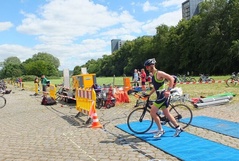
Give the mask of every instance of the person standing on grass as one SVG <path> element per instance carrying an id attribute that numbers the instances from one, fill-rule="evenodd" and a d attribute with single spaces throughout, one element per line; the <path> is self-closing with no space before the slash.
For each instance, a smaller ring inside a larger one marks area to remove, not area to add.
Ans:
<path id="1" fill-rule="evenodd" d="M 142 67 L 140 75 L 141 85 L 143 93 L 145 93 L 146 89 L 146 78 L 147 76 L 145 71 Z"/>
<path id="2" fill-rule="evenodd" d="M 46 75 L 42 75 L 41 77 L 41 81 L 43 94 L 44 96 L 46 94 L 46 90 L 48 82 L 49 82 L 45 76 Z"/>
<path id="3" fill-rule="evenodd" d="M 35 94 L 33 95 L 38 95 L 39 89 L 39 80 L 37 76 L 36 76 L 34 80 L 35 90 Z"/>
<path id="4" fill-rule="evenodd" d="M 162 127 L 160 119 L 156 114 L 160 108 L 163 112 L 163 113 L 173 124 L 176 129 L 174 136 L 179 136 L 179 134 L 183 131 L 175 119 L 169 112 L 168 108 L 169 104 L 168 102 L 168 98 L 170 95 L 170 91 L 174 86 L 174 77 L 166 73 L 155 68 L 155 65 L 156 61 L 153 57 L 153 59 L 149 59 L 145 61 L 144 65 L 146 69 L 147 70 L 153 74 L 152 80 L 153 88 L 150 92 L 148 96 L 151 96 L 155 91 L 157 95 L 157 99 L 156 100 L 151 106 L 150 114 L 154 120 L 157 125 L 158 129 L 158 132 L 153 136 L 156 138 L 161 137 L 165 132 Z M 165 80 L 169 80 L 168 81 L 169 84 L 167 89 L 165 89 Z"/>
<path id="5" fill-rule="evenodd" d="M 134 69 L 133 78 L 134 86 L 139 86 L 138 82 L 139 78 L 138 71 L 137 69 Z"/>

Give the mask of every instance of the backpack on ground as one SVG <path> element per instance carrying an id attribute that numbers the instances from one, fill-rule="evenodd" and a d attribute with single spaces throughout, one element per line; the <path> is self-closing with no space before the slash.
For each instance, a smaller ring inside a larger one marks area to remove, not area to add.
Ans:
<path id="1" fill-rule="evenodd" d="M 53 105 L 57 103 L 52 97 L 48 97 L 44 96 L 41 103 L 43 105 Z"/>

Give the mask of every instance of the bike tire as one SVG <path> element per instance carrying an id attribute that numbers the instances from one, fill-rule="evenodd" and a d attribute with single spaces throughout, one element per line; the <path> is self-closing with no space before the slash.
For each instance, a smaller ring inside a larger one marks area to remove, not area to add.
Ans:
<path id="1" fill-rule="evenodd" d="M 104 105 L 104 100 L 102 99 L 96 99 L 96 107 L 97 109 L 101 109 Z"/>
<path id="2" fill-rule="evenodd" d="M 0 96 L 0 108 L 1 108 L 5 107 L 6 103 L 6 98 L 2 96 Z"/>
<path id="3" fill-rule="evenodd" d="M 196 83 L 196 79 L 195 78 L 191 78 L 190 81 L 191 82 Z"/>
<path id="4" fill-rule="evenodd" d="M 215 83 L 215 80 L 212 78 L 210 78 L 209 82 L 211 83 Z"/>
<path id="5" fill-rule="evenodd" d="M 236 85 L 236 83 L 234 79 L 232 78 L 230 78 L 226 80 L 226 83 L 228 87 L 232 87 Z"/>
<path id="6" fill-rule="evenodd" d="M 150 111 L 147 109 L 144 114 L 144 108 L 136 108 L 128 115 L 127 120 L 127 124 L 129 129 L 133 132 L 137 134 L 142 134 L 147 132 L 148 131 L 149 131 L 153 124 L 153 119 L 150 114 Z M 140 121 L 140 118 L 142 118 L 142 121 Z"/>
<path id="7" fill-rule="evenodd" d="M 186 76 L 184 82 L 190 82 L 190 79 L 187 77 Z"/>
<path id="8" fill-rule="evenodd" d="M 170 114 L 174 117 L 181 128 L 184 129 L 189 126 L 193 118 L 193 114 L 191 110 L 187 105 L 183 104 L 179 104 L 175 105 L 169 105 L 171 106 L 169 110 Z M 175 128 L 172 122 L 169 121 L 168 123 L 170 127 Z M 181 120 L 182 120 L 183 118 L 184 122 L 180 121 Z"/>

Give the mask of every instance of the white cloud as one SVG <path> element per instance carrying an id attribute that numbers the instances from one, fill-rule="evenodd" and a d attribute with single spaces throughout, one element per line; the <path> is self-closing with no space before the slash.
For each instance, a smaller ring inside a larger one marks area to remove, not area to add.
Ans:
<path id="1" fill-rule="evenodd" d="M 165 0 L 160 4 L 164 7 L 168 7 L 176 5 L 177 6 L 181 6 L 181 4 L 185 1 L 187 0 Z"/>
<path id="2" fill-rule="evenodd" d="M 106 49 L 109 45 L 110 47 L 110 42 L 102 40 L 103 39 L 85 39 L 87 40 L 83 40 L 80 44 L 62 45 L 56 45 L 52 44 L 46 45 L 47 44 L 42 44 L 35 46 L 35 49 L 39 51 L 50 53 L 59 59 L 61 63 L 61 69 L 66 68 L 70 68 L 70 69 L 77 65 L 82 65 L 91 59 L 101 58 L 103 54 L 107 54 L 107 55 L 111 53 L 111 51 L 108 51 L 108 53 L 105 53 L 105 47 Z"/>
<path id="3" fill-rule="evenodd" d="M 166 13 L 153 20 L 148 22 L 142 27 L 144 30 L 145 31 L 150 35 L 155 35 L 156 33 L 156 27 L 157 27 L 163 24 L 170 26 L 176 26 L 178 23 L 182 18 L 181 9 L 178 10 L 173 12 Z"/>
<path id="4" fill-rule="evenodd" d="M 153 6 L 148 2 L 150 1 L 146 1 L 143 5 L 143 11 L 145 12 L 150 11 L 154 11 L 158 9 L 157 7 Z"/>
<path id="5" fill-rule="evenodd" d="M 65 45 L 73 42 L 75 38 L 81 37 L 87 35 L 93 35 L 98 33 L 101 29 L 105 29 L 121 23 L 128 23 L 133 20 L 128 13 L 124 11 L 121 13 L 112 12 L 108 11 L 106 7 L 101 5 L 95 4 L 87 0 L 80 0 L 82 1 L 74 0 L 67 0 L 69 1 L 61 0 L 53 0 L 48 4 L 47 4 L 41 8 L 41 15 L 25 14 L 26 17 L 23 21 L 22 25 L 18 26 L 17 29 L 19 32 L 41 36 L 39 38 L 43 43 L 47 43 L 52 42 L 62 44 L 64 39 L 66 38 Z"/>
<path id="6" fill-rule="evenodd" d="M 149 20 L 146 22 L 141 22 L 137 20 L 138 9 L 142 9 L 142 5 L 144 11 L 153 11 L 157 10 L 159 6 L 181 5 L 181 2 L 170 0 L 154 6 L 148 0 L 143 4 L 139 2 L 129 2 L 130 7 L 129 11 L 125 10 L 126 8 L 119 10 L 111 10 L 106 5 L 104 6 L 88 0 L 47 0 L 45 4 L 38 9 L 36 13 L 27 13 L 22 11 L 22 13 L 25 17 L 20 25 L 15 29 L 23 35 L 26 34 L 31 36 L 39 42 L 31 48 L 15 45 L 0 45 L 0 55 L 4 58 L 11 56 L 18 56 L 22 61 L 32 57 L 32 55 L 41 52 L 47 52 L 59 58 L 61 65 L 60 69 L 68 68 L 72 69 L 77 65 L 82 65 L 91 59 L 101 58 L 102 56 L 111 54 L 111 39 L 118 38 L 124 40 L 133 40 L 139 36 L 148 35 L 154 35 L 156 27 L 162 24 L 171 25 L 176 25 L 181 18 L 181 7 L 177 12 L 166 13 L 153 20 Z M 0 32 L 1 29 L 5 30 L 13 26 L 10 22 L 6 23 L 0 23 Z M 130 10 L 133 9 L 134 11 L 131 15 Z M 105 0 L 101 0 L 102 4 Z M 163 9 L 167 11 L 167 7 Z"/>
<path id="7" fill-rule="evenodd" d="M 11 45 L 7 44 L 4 44 L 0 45 L 0 53 L 2 60 L 0 61 L 2 61 L 7 58 L 10 57 L 18 57 L 21 61 L 22 62 L 31 57 L 32 55 L 37 53 L 37 51 L 33 49 L 25 47 L 18 45 Z"/>
<path id="8" fill-rule="evenodd" d="M 0 32 L 6 30 L 7 30 L 13 26 L 14 25 L 10 22 L 0 22 Z"/>

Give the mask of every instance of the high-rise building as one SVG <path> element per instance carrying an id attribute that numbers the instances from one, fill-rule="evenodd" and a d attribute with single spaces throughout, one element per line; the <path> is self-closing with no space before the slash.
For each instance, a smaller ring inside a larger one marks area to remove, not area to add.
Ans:
<path id="1" fill-rule="evenodd" d="M 191 19 L 193 16 L 199 14 L 199 5 L 202 1 L 203 3 L 203 0 L 186 0 L 186 1 L 182 3 L 182 17 L 187 20 Z"/>
<path id="2" fill-rule="evenodd" d="M 112 53 L 117 50 L 118 50 L 122 47 L 125 42 L 126 41 L 122 41 L 121 39 L 112 39 L 111 42 L 111 51 Z"/>

